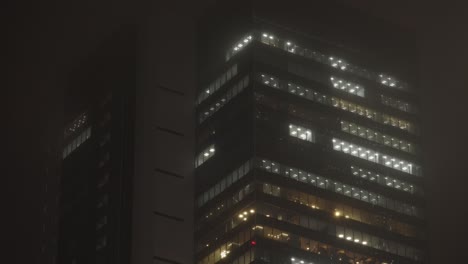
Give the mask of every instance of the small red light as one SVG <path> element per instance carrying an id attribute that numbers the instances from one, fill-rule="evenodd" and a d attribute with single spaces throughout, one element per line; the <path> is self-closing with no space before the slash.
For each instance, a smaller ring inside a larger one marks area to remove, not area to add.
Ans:
<path id="1" fill-rule="evenodd" d="M 253 246 L 256 245 L 256 241 L 253 240 L 249 243 Z"/>

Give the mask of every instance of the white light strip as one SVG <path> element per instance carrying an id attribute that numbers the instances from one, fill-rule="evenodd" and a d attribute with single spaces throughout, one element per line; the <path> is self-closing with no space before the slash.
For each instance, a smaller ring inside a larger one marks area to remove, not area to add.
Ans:
<path id="1" fill-rule="evenodd" d="M 332 140 L 334 150 L 338 151 L 363 159 L 376 163 L 384 165 L 393 169 L 398 170 L 410 174 L 420 176 L 419 172 L 420 168 L 419 166 L 404 160 L 400 159 L 387 155 L 382 154 L 376 151 L 354 144 L 338 139 L 334 138 Z"/>
<path id="2" fill-rule="evenodd" d="M 344 91 L 348 93 L 362 97 L 365 97 L 365 90 L 363 86 L 355 83 L 351 82 L 333 76 L 331 77 L 330 78 L 331 84 L 333 88 Z"/>

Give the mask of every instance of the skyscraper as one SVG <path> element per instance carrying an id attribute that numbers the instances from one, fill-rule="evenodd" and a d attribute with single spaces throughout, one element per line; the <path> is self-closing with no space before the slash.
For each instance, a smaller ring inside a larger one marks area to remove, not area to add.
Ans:
<path id="1" fill-rule="evenodd" d="M 337 4 L 314 4 L 298 1 L 276 4 L 265 1 L 241 1 L 231 8 L 213 7 L 200 24 L 199 56 L 200 82 L 196 102 L 197 135 L 195 163 L 195 189 L 196 263 L 356 263 L 420 263 L 424 261 L 424 205 L 423 176 L 415 76 L 417 62 L 411 33 Z"/>
<path id="2" fill-rule="evenodd" d="M 65 92 L 65 116 L 66 124 L 63 130 L 62 171 L 61 180 L 58 248 L 58 263 L 128 263 L 130 258 L 132 202 L 131 198 L 132 192 L 134 145 L 134 107 L 135 93 L 132 88 L 135 82 L 135 31 L 131 26 L 121 30 L 103 42 L 95 52 L 90 54 L 88 59 L 80 63 L 68 78 L 70 82 Z"/>
<path id="3" fill-rule="evenodd" d="M 63 131 L 63 150 L 60 154 L 62 167 L 60 204 L 59 257 L 57 263 L 81 264 L 96 263 L 166 263 L 170 261 L 177 263 L 187 263 L 192 260 L 193 235 L 192 231 L 193 203 L 192 163 L 193 137 L 192 99 L 194 78 L 191 50 L 186 49 L 187 34 L 182 38 L 186 43 L 176 40 L 183 37 L 170 32 L 182 24 L 185 28 L 187 23 L 175 24 L 170 28 L 160 27 L 161 21 L 170 18 L 179 17 L 185 21 L 179 11 L 172 13 L 166 11 L 175 9 L 159 3 L 154 3 L 140 24 L 120 24 L 102 35 L 79 61 L 75 61 L 67 79 L 65 94 L 65 123 Z M 174 43 L 160 42 L 160 35 L 170 36 Z M 182 80 L 175 69 L 188 73 Z M 184 58 L 186 68 L 174 63 Z"/>

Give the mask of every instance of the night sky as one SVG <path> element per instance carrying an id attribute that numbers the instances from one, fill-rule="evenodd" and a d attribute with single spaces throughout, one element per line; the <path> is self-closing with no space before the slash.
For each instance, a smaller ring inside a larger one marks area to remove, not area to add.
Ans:
<path id="1" fill-rule="evenodd" d="M 168 30 L 177 30 L 182 33 L 189 31 L 192 36 L 195 29 L 193 21 L 199 16 L 210 1 L 191 1 L 185 4 L 151 1 L 104 0 L 100 1 L 79 1 L 72 3 L 41 1 L 29 3 L 15 3 L 14 9 L 7 9 L 9 28 L 7 33 L 8 57 L 8 94 L 8 124 L 13 124 L 13 129 L 7 129 L 8 156 L 13 159 L 8 168 L 8 191 L 14 215 L 4 212 L 10 222 L 6 226 L 12 234 L 7 241 L 15 241 L 16 250 L 7 250 L 13 253 L 17 263 L 39 263 L 31 260 L 41 238 L 36 213 L 37 184 L 43 176 L 40 171 L 44 146 L 61 134 L 54 131 L 53 122 L 63 118 L 61 97 L 70 72 L 93 51 L 97 49 L 101 41 L 123 24 L 137 22 L 154 9 L 162 9 L 170 21 L 161 26 Z M 430 263 L 463 263 L 467 257 L 468 177 L 468 123 L 468 9 L 464 1 L 431 3 L 427 1 L 374 1 L 342 0 L 344 2 L 369 13 L 405 27 L 415 30 L 420 42 L 419 48 L 421 58 L 419 95 L 421 95 L 425 167 L 428 193 Z M 171 50 L 161 54 L 161 60 L 171 60 Z M 194 54 L 186 60 L 192 62 L 196 59 Z M 307 2 L 313 10 L 313 0 Z M 170 43 L 170 39 L 162 39 Z"/>

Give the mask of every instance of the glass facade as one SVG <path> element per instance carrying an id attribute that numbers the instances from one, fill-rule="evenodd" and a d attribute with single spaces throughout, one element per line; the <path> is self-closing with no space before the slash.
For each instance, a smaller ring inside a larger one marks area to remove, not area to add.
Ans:
<path id="1" fill-rule="evenodd" d="M 419 165 L 416 165 L 408 161 L 384 154 L 374 150 L 339 139 L 333 138 L 332 141 L 334 150 L 356 157 L 386 166 L 387 167 L 416 176 L 421 176 L 421 170 Z"/>
<path id="2" fill-rule="evenodd" d="M 392 188 L 413 194 L 423 195 L 423 190 L 419 187 L 404 181 L 400 180 L 397 178 L 381 174 L 355 166 L 351 166 L 351 171 L 352 175 L 356 176 L 371 182 L 374 182 L 387 187 Z"/>
<path id="3" fill-rule="evenodd" d="M 365 97 L 365 90 L 362 86 L 355 83 L 351 82 L 335 77 L 331 76 L 330 79 L 333 88 L 344 91 L 348 93 L 356 95 L 361 97 Z"/>
<path id="4" fill-rule="evenodd" d="M 411 86 L 397 75 L 385 73 L 379 65 L 371 65 L 368 59 L 357 60 L 361 54 L 346 55 L 349 50 L 336 51 L 343 48 L 314 38 L 310 38 L 267 23 L 256 21 L 236 42 L 223 44 L 225 57 L 221 61 L 232 66 L 207 86 L 201 81 L 201 91 L 197 99 L 197 133 L 200 137 L 195 163 L 196 191 L 195 204 L 196 262 L 200 264 L 229 263 L 242 264 L 253 263 L 290 264 L 343 263 L 358 264 L 421 263 L 424 259 L 424 193 L 421 181 L 423 175 L 420 163 L 419 124 L 415 114 L 416 104 L 409 95 Z M 216 152 L 217 158 L 205 164 Z"/>
<path id="5" fill-rule="evenodd" d="M 82 144 L 91 137 L 91 127 L 88 127 L 73 139 L 65 146 L 63 150 L 62 157 L 64 159 L 80 146 Z"/>
<path id="6" fill-rule="evenodd" d="M 264 159 L 257 162 L 259 168 L 282 176 L 297 181 L 338 194 L 344 196 L 359 200 L 365 203 L 368 203 L 401 213 L 413 216 L 422 217 L 422 211 L 421 209 L 407 203 L 395 200 L 377 193 L 356 186 L 350 185 L 325 177 L 312 173 Z"/>
<path id="7" fill-rule="evenodd" d="M 195 167 L 197 167 L 201 165 L 213 156 L 215 155 L 215 147 L 214 145 L 210 145 L 210 146 L 206 148 L 201 152 L 197 155 L 197 157 L 195 161 Z"/>
<path id="8" fill-rule="evenodd" d="M 289 126 L 289 135 L 296 138 L 310 142 L 315 142 L 315 133 L 310 129 L 309 129 L 299 126 L 291 124 Z"/>
<path id="9" fill-rule="evenodd" d="M 406 152 L 410 153 L 415 154 L 415 150 L 414 145 L 405 140 L 390 136 L 391 135 L 381 133 L 372 129 L 362 126 L 352 122 L 345 121 L 341 121 L 341 129 L 342 131 L 350 134 L 355 135 L 368 140 Z"/>
<path id="10" fill-rule="evenodd" d="M 237 64 L 234 64 L 225 72 L 222 74 L 208 85 L 200 92 L 197 100 L 197 104 L 201 103 L 209 97 L 216 91 L 220 89 L 220 88 L 224 86 L 224 84 L 233 78 L 237 75 Z"/>
<path id="11" fill-rule="evenodd" d="M 415 125 L 406 120 L 387 114 L 379 112 L 363 105 L 346 100 L 333 96 L 328 95 L 300 85 L 284 80 L 282 80 L 274 76 L 263 73 L 258 75 L 260 82 L 268 86 L 289 92 L 290 93 L 318 103 L 330 106 L 348 112 L 367 118 L 379 123 L 399 128 L 408 132 L 413 133 L 417 132 Z"/>
<path id="12" fill-rule="evenodd" d="M 238 83 L 234 84 L 232 88 L 231 88 L 224 94 L 214 103 L 205 109 L 200 112 L 199 116 L 199 123 L 201 123 L 212 115 L 220 109 L 232 99 L 235 97 L 247 87 L 249 83 L 249 78 L 250 77 L 246 76 L 245 77 L 241 79 Z"/>

